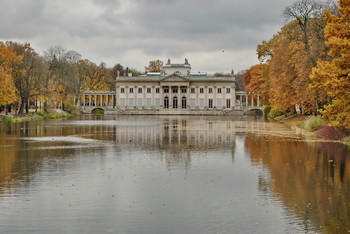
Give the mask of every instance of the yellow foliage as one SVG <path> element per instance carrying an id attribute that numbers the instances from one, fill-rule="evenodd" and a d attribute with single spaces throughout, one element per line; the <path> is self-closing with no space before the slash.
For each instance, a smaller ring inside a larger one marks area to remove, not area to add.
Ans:
<path id="1" fill-rule="evenodd" d="M 0 105 L 4 105 L 13 103 L 13 102 L 17 101 L 18 97 L 17 96 L 17 91 L 14 84 L 13 73 L 13 72 L 15 65 L 19 63 L 22 59 L 22 57 L 16 55 L 13 50 L 9 48 L 2 44 L 0 44 L 0 99 Z"/>
<path id="2" fill-rule="evenodd" d="M 327 24 L 325 30 L 325 37 L 329 40 L 325 43 L 330 49 L 329 54 L 334 58 L 330 61 L 318 61 L 317 66 L 313 70 L 311 76 L 313 83 L 311 87 L 317 90 L 326 90 L 327 94 L 332 98 L 331 104 L 325 106 L 325 110 L 322 112 L 325 118 L 329 119 L 333 126 L 344 126 L 350 129 L 350 13 L 350 0 L 339 0 L 339 8 L 340 16 L 335 16 L 326 11 L 326 18 Z"/>

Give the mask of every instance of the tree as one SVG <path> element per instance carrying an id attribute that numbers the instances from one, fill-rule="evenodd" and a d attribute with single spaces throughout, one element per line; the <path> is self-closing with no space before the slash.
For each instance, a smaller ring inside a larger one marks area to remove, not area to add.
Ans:
<path id="1" fill-rule="evenodd" d="M 132 76 L 139 76 L 143 74 L 135 68 L 130 68 L 129 71 L 129 73 L 132 73 Z"/>
<path id="2" fill-rule="evenodd" d="M 262 41 L 262 43 L 257 46 L 257 52 L 258 58 L 260 61 L 261 62 L 267 62 L 271 60 L 273 55 L 273 47 L 275 43 L 278 38 L 278 35 L 274 35 L 269 41 Z"/>
<path id="3" fill-rule="evenodd" d="M 145 67 L 146 72 L 161 72 L 163 69 L 163 62 L 159 60 L 152 60 L 154 61 L 150 61 L 148 67 Z"/>
<path id="4" fill-rule="evenodd" d="M 6 105 L 6 115 L 8 110 L 8 105 L 16 101 L 17 101 L 17 90 L 14 83 L 13 71 L 16 65 L 20 63 L 22 59 L 22 57 L 16 55 L 14 51 L 10 48 L 6 47 L 3 43 L 0 43 L 0 99 L 0 105 Z"/>
<path id="5" fill-rule="evenodd" d="M 123 73 L 125 73 L 125 71 L 122 65 L 118 63 L 119 64 L 117 64 L 111 69 L 111 73 L 114 78 L 118 76 L 122 76 L 127 75 Z"/>
<path id="6" fill-rule="evenodd" d="M 328 40 L 325 44 L 330 48 L 329 55 L 333 57 L 332 61 L 326 60 L 319 60 L 317 63 L 317 67 L 312 70 L 311 77 L 313 81 L 311 87 L 317 90 L 325 90 L 331 99 L 331 103 L 325 106 L 323 113 L 324 118 L 329 119 L 331 124 L 335 126 L 343 126 L 350 128 L 350 72 L 350 0 L 339 0 L 339 10 L 340 16 L 332 14 L 328 11 L 326 13 L 326 21 L 325 36 Z"/>
<path id="7" fill-rule="evenodd" d="M 114 81 L 114 77 L 112 76 L 110 71 L 106 68 L 104 63 L 102 63 L 98 66 L 94 63 L 86 59 L 79 62 L 79 78 L 80 82 L 82 82 L 81 89 L 86 90 L 111 90 L 113 87 Z"/>
<path id="8" fill-rule="evenodd" d="M 327 96 L 320 90 L 314 90 L 307 88 L 311 82 L 310 75 L 312 68 L 316 65 L 316 61 L 321 58 L 328 58 L 327 49 L 324 42 L 323 30 L 325 26 L 325 22 L 322 11 L 328 7 L 332 8 L 330 3 L 318 2 L 314 0 L 300 0 L 295 2 L 284 10 L 284 17 L 289 21 L 286 25 L 282 27 L 279 33 L 275 35 L 268 41 L 263 41 L 257 48 L 258 59 L 268 65 L 268 70 L 267 81 L 269 91 L 262 89 L 259 93 L 265 92 L 269 97 L 269 103 L 283 109 L 288 109 L 294 112 L 295 106 L 299 106 L 304 114 L 316 112 L 320 105 L 326 102 Z M 255 88 L 259 87 L 253 83 Z M 258 84 L 260 79 L 257 79 Z"/>
<path id="9" fill-rule="evenodd" d="M 259 64 L 254 66 L 253 66 L 249 69 L 246 72 L 244 76 L 245 91 L 247 92 L 251 92 L 260 94 L 262 98 L 261 101 L 264 104 L 269 104 L 269 78 L 268 76 L 269 68 L 267 64 Z"/>
<path id="10" fill-rule="evenodd" d="M 44 66 L 42 66 L 43 61 L 30 45 L 29 43 L 20 44 L 15 42 L 6 42 L 6 45 L 12 49 L 17 55 L 22 57 L 21 63 L 17 64 L 14 71 L 14 81 L 21 101 L 19 113 L 23 114 L 25 109 L 26 113 L 30 112 L 29 111 L 29 102 L 31 98 L 34 98 L 40 95 L 43 82 L 42 80 L 47 78 L 43 75 L 43 70 Z"/>
<path id="11" fill-rule="evenodd" d="M 65 103 L 70 99 L 78 96 L 79 90 L 77 86 L 79 78 L 78 73 L 77 62 L 81 59 L 81 55 L 74 51 L 67 51 L 60 46 L 56 46 L 50 48 L 44 52 L 44 55 L 49 64 L 49 79 L 48 92 L 49 102 L 56 108 L 60 108 L 64 109 Z"/>
<path id="12" fill-rule="evenodd" d="M 246 70 L 242 70 L 244 71 L 241 71 L 234 75 L 236 82 L 236 91 L 242 91 L 245 89 L 244 85 L 245 87 L 244 82 L 244 75 L 246 72 Z"/>

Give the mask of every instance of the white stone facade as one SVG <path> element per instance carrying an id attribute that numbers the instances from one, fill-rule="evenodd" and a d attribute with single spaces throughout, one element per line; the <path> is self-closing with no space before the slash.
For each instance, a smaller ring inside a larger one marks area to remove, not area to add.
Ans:
<path id="1" fill-rule="evenodd" d="M 191 67 L 187 60 L 182 64 L 171 64 L 169 60 L 160 73 L 151 73 L 137 77 L 117 77 L 116 82 L 116 107 L 121 110 L 130 110 L 134 109 L 143 110 L 169 110 L 173 111 L 186 110 L 229 110 L 234 108 L 236 102 L 235 97 L 235 81 L 234 77 L 216 77 L 210 76 L 204 73 L 191 73 Z"/>

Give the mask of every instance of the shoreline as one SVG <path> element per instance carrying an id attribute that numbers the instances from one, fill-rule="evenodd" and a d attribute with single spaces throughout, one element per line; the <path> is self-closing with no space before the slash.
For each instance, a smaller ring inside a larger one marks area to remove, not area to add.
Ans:
<path id="1" fill-rule="evenodd" d="M 312 132 L 307 130 L 302 127 L 301 127 L 309 116 L 302 115 L 298 115 L 284 116 L 285 115 L 275 118 L 274 120 L 279 122 L 283 124 L 285 124 L 296 127 L 298 130 L 302 130 L 301 131 L 304 136 L 311 137 L 315 139 L 324 141 L 331 142 L 340 143 L 345 145 L 350 146 L 350 135 L 348 135 L 338 140 L 328 139 L 321 138 L 316 136 L 316 132 L 318 131 L 314 131 Z"/>
<path id="2" fill-rule="evenodd" d="M 71 113 L 57 109 L 52 109 L 54 110 L 49 110 L 46 112 L 42 110 L 40 110 L 36 112 L 31 112 L 23 114 L 15 114 L 9 113 L 8 115 L 4 114 L 0 114 L 0 124 L 3 123 L 15 123 L 29 121 L 40 120 L 51 119 L 55 119 L 69 117 L 74 116 Z"/>

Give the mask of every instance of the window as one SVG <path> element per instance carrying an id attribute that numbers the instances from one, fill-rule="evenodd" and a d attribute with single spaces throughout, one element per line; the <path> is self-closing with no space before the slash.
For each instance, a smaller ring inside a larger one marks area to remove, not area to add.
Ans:
<path id="1" fill-rule="evenodd" d="M 129 93 L 133 93 L 133 88 L 129 88 Z"/>
<path id="2" fill-rule="evenodd" d="M 208 91 L 208 93 L 212 93 L 213 89 L 211 88 L 209 88 Z"/>
<path id="3" fill-rule="evenodd" d="M 156 93 L 160 93 L 160 88 L 156 88 L 155 92 L 156 90 Z"/>
<path id="4" fill-rule="evenodd" d="M 138 100 L 138 107 L 142 107 L 143 103 L 141 102 L 143 101 L 142 98 L 138 98 L 137 102 Z"/>
<path id="5" fill-rule="evenodd" d="M 178 101 L 177 97 L 174 97 L 173 100 L 173 109 L 177 109 L 178 107 Z"/>
<path id="6" fill-rule="evenodd" d="M 173 94 L 174 93 L 178 93 L 178 89 L 179 88 L 175 87 L 173 88 L 172 89 Z"/>
<path id="7" fill-rule="evenodd" d="M 200 93 L 204 93 L 204 88 L 200 88 Z"/>
<path id="8" fill-rule="evenodd" d="M 142 88 L 138 88 L 138 93 L 142 93 Z"/>
<path id="9" fill-rule="evenodd" d="M 187 105 L 186 101 L 186 97 L 182 97 L 182 108 L 185 109 L 186 109 Z"/>
<path id="10" fill-rule="evenodd" d="M 147 88 L 147 93 L 151 93 L 151 88 Z"/>
<path id="11" fill-rule="evenodd" d="M 195 108 L 195 99 L 193 98 L 190 99 L 190 104 L 191 108 Z"/>
<path id="12" fill-rule="evenodd" d="M 226 93 L 230 93 L 230 88 L 226 88 Z"/>
<path id="13" fill-rule="evenodd" d="M 208 104 L 209 108 L 213 108 L 213 99 L 209 99 L 208 102 L 209 100 Z"/>
<path id="14" fill-rule="evenodd" d="M 195 88 L 191 88 L 191 93 L 195 93 Z"/>
<path id="15" fill-rule="evenodd" d="M 123 107 L 125 106 L 125 100 L 126 99 L 122 98 L 120 100 L 120 106 Z"/>
<path id="16" fill-rule="evenodd" d="M 200 98 L 199 102 L 200 101 L 200 103 L 199 103 L 201 108 L 204 108 L 204 98 Z"/>
<path id="17" fill-rule="evenodd" d="M 226 99 L 226 108 L 231 108 L 231 100 L 230 99 Z"/>
<path id="18" fill-rule="evenodd" d="M 132 107 L 134 106 L 134 99 L 130 98 L 132 99 L 129 99 L 129 106 Z"/>
<path id="19" fill-rule="evenodd" d="M 160 99 L 158 98 L 155 99 L 155 104 L 156 108 L 159 108 L 160 106 Z"/>
<path id="20" fill-rule="evenodd" d="M 170 98 L 166 97 L 164 99 L 164 108 L 167 109 L 169 108 L 169 99 Z"/>
<path id="21" fill-rule="evenodd" d="M 121 88 L 120 91 L 120 93 L 125 93 L 125 88 Z"/>
<path id="22" fill-rule="evenodd" d="M 151 107 L 151 98 L 147 98 L 146 102 L 147 100 L 147 107 Z"/>
<path id="23" fill-rule="evenodd" d="M 222 99 L 220 98 L 218 99 L 217 100 L 217 106 L 218 108 L 222 108 Z"/>
<path id="24" fill-rule="evenodd" d="M 186 87 L 182 87 L 181 89 L 181 93 L 186 93 L 187 91 Z"/>
<path id="25" fill-rule="evenodd" d="M 218 88 L 217 91 L 217 93 L 221 93 L 221 88 Z"/>
<path id="26" fill-rule="evenodd" d="M 168 87 L 164 87 L 164 93 L 169 93 L 169 88 Z"/>

